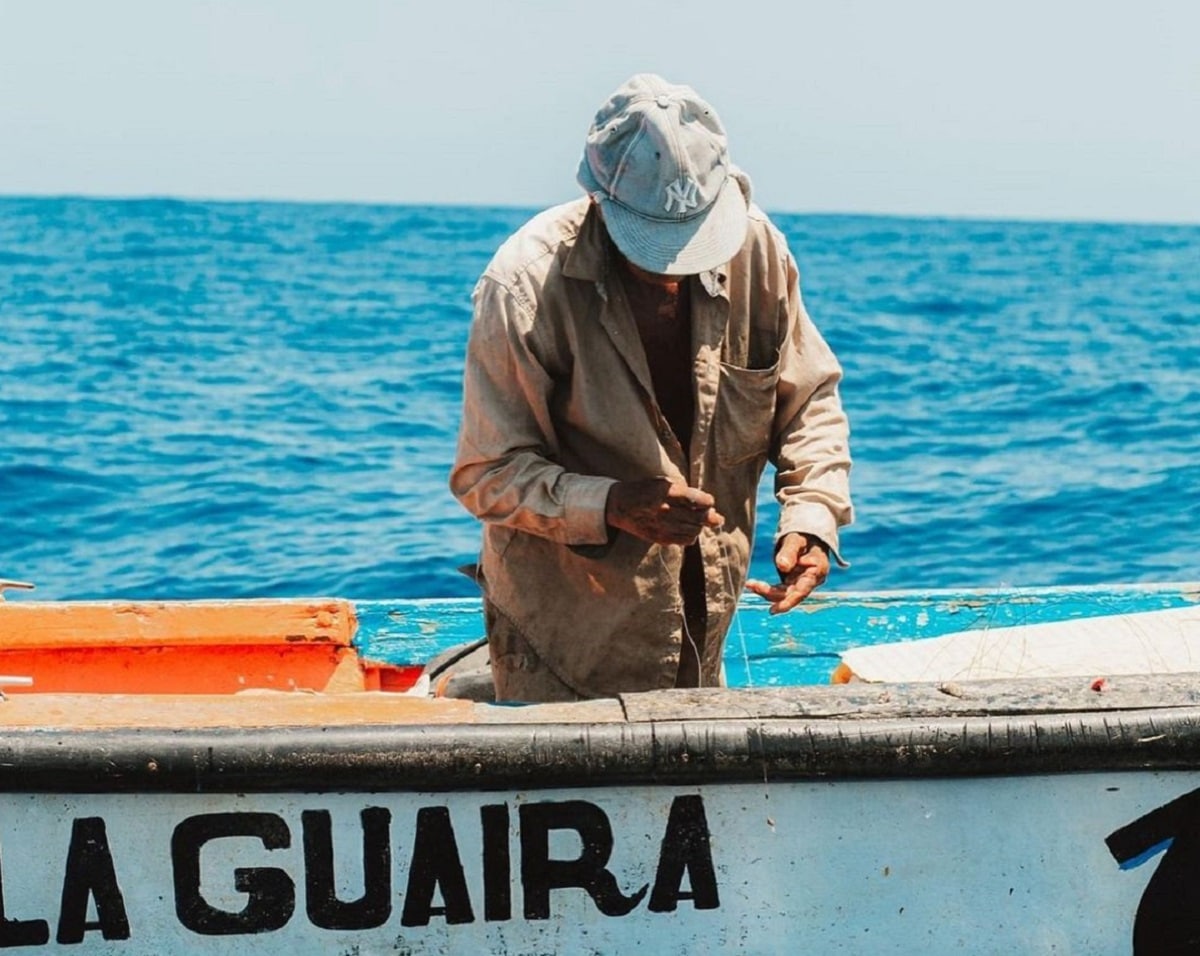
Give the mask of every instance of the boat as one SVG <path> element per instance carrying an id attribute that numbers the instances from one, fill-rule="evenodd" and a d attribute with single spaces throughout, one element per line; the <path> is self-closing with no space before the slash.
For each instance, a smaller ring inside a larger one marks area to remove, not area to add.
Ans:
<path id="1" fill-rule="evenodd" d="M 82 953 L 619 953 L 649 946 L 657 953 L 1162 953 L 1192 951 L 1200 930 L 1200 684 L 1187 656 L 1200 624 L 1200 585 L 817 594 L 793 613 L 772 618 L 759 602 L 741 606 L 728 640 L 729 687 L 635 693 L 572 704 L 506 705 L 443 695 L 451 685 L 429 662 L 454 660 L 481 635 L 477 600 L 306 600 L 40 602 L 13 591 L 0 616 L 0 948 Z M 1063 643 L 1083 623 L 1088 635 L 1135 632 L 1146 654 L 1124 671 L 1109 656 L 1056 652 L 1051 670 L 1028 653 L 981 675 L 966 666 L 1017 640 L 1032 648 L 1047 632 Z M 1170 621 L 1169 655 L 1151 653 L 1162 622 Z M 956 641 L 957 669 L 932 667 Z M 890 679 L 888 653 L 909 669 Z M 962 635 L 991 642 L 963 652 Z"/>

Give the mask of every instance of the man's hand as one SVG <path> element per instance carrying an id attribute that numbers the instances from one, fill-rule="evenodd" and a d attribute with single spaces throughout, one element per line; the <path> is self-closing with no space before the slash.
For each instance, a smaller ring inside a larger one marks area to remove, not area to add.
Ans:
<path id="1" fill-rule="evenodd" d="M 664 477 L 632 481 L 617 482 L 610 490 L 606 506 L 606 521 L 611 526 L 653 543 L 669 545 L 688 545 L 695 542 L 704 527 L 720 528 L 724 519 L 714 508 L 715 499 L 706 492 Z"/>
<path id="2" fill-rule="evenodd" d="M 782 579 L 782 584 L 771 585 L 758 581 L 747 581 L 747 589 L 771 602 L 770 614 L 778 614 L 790 611 L 810 595 L 813 590 L 825 582 L 830 568 L 826 547 L 820 540 L 797 533 L 788 533 L 781 541 L 776 551 L 775 562 Z"/>

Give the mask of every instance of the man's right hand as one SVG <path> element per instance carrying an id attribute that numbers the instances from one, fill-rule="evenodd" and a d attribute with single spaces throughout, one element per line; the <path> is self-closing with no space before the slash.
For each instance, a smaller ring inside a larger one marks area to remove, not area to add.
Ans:
<path id="1" fill-rule="evenodd" d="M 616 483 L 611 489 L 607 500 L 605 517 L 609 525 L 652 543 L 670 545 L 688 545 L 695 542 L 704 527 L 720 528 L 724 519 L 714 508 L 715 500 L 709 493 L 663 477 Z"/>

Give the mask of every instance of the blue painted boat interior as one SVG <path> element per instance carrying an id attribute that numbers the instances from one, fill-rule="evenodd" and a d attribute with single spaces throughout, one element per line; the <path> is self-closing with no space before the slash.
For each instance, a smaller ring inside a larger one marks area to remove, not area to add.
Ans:
<path id="1" fill-rule="evenodd" d="M 790 614 L 772 617 L 761 599 L 744 599 L 727 638 L 725 660 L 728 684 L 737 687 L 779 686 L 828 683 L 841 652 L 856 646 L 930 638 L 966 630 L 979 630 L 1172 609 L 1200 604 L 1200 585 L 1177 584 L 1157 586 L 1029 588 L 997 590 L 898 591 L 869 594 L 831 592 L 814 596 Z M 483 637 L 482 613 L 477 599 L 356 601 L 359 623 L 356 644 L 364 658 L 394 664 L 424 662 L 449 647 Z"/>

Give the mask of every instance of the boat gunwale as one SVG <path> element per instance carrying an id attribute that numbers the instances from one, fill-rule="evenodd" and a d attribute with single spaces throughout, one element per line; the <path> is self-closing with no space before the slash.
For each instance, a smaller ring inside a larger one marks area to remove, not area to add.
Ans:
<path id="1" fill-rule="evenodd" d="M 148 728 L 60 731 L 32 728 L 6 732 L 0 747 L 0 792 L 423 792 L 605 787 L 651 784 L 679 786 L 796 781 L 933 778 L 1200 768 L 1200 706 L 1133 710 L 932 717 L 791 717 L 645 720 L 636 722 L 552 723 L 511 722 L 427 725 L 195 729 Z"/>

